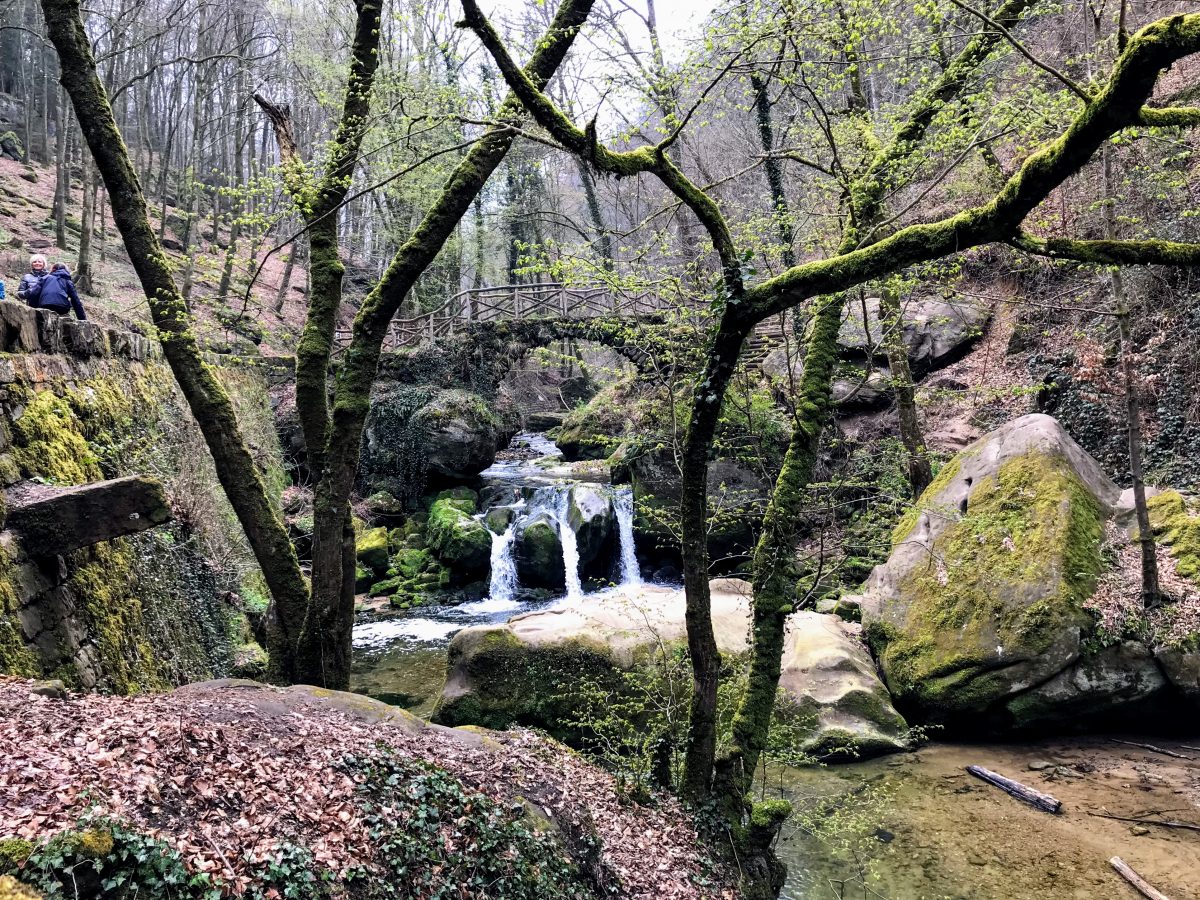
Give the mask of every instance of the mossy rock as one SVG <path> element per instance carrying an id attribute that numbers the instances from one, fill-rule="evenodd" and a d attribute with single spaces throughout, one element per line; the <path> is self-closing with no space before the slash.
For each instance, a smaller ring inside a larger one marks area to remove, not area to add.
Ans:
<path id="1" fill-rule="evenodd" d="M 380 575 L 387 571 L 390 559 L 389 538 L 387 529 L 383 527 L 378 527 L 361 532 L 356 541 L 356 558 L 364 567 Z"/>
<path id="2" fill-rule="evenodd" d="M 561 590 L 566 585 L 562 543 L 557 521 L 549 513 L 543 512 L 535 516 L 523 525 L 516 537 L 515 558 L 520 583 L 527 586 Z"/>
<path id="3" fill-rule="evenodd" d="M 43 895 L 21 883 L 11 876 L 7 875 L 0 875 L 0 900 L 41 900 Z"/>
<path id="4" fill-rule="evenodd" d="M 262 680 L 267 674 L 269 666 L 269 657 L 265 650 L 256 642 L 248 642 L 237 647 L 234 652 L 234 660 L 230 672 L 230 677 Z"/>
<path id="5" fill-rule="evenodd" d="M 429 546 L 442 564 L 449 570 L 455 583 L 461 584 L 471 582 L 487 571 L 490 563 L 491 535 L 486 526 L 473 516 L 476 500 L 446 496 L 437 500 L 431 508 L 426 528 L 426 538 Z"/>
<path id="6" fill-rule="evenodd" d="M 1047 415 L 1030 415 L 1010 422 L 971 445 L 948 464 L 921 498 L 917 509 L 896 527 L 891 557 L 871 574 L 861 599 L 864 623 L 891 692 L 902 709 L 921 720 L 996 731 L 1011 727 L 1015 716 L 1027 727 L 1055 717 L 1053 704 L 1039 708 L 1037 717 L 1011 706 L 1021 694 L 1068 669 L 1080 659 L 1093 619 L 1083 608 L 1104 568 L 1100 553 L 1104 519 L 1113 514 L 1120 492 L 1095 462 Z"/>
<path id="7" fill-rule="evenodd" d="M 1200 510 L 1190 508 L 1184 497 L 1176 491 L 1166 491 L 1150 498 L 1147 502 L 1152 526 L 1157 540 L 1167 548 L 1174 560 L 1177 573 L 1200 584 Z"/>

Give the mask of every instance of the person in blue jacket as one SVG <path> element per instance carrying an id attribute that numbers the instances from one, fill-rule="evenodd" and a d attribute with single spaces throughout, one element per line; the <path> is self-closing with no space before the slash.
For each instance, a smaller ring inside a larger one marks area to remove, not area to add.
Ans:
<path id="1" fill-rule="evenodd" d="M 50 273 L 42 280 L 40 292 L 29 305 L 65 316 L 73 309 L 77 318 L 83 322 L 87 318 L 75 286 L 69 272 L 63 263 L 55 263 Z"/>
<path id="2" fill-rule="evenodd" d="M 40 292 L 42 283 L 48 274 L 46 270 L 47 261 L 45 256 L 39 253 L 30 257 L 30 271 L 23 276 L 18 287 L 17 295 L 19 299 L 26 301 L 30 306 L 36 306 L 36 299 Z"/>

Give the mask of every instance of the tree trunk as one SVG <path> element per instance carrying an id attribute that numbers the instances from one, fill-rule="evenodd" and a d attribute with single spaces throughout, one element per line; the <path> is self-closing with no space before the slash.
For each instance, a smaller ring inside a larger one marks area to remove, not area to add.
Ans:
<path id="1" fill-rule="evenodd" d="M 314 523 L 313 606 L 310 619 L 319 626 L 307 630 L 301 652 L 305 667 L 348 680 L 348 669 L 339 673 L 336 667 L 349 658 L 354 596 L 345 594 L 348 561 L 335 567 L 332 563 L 345 536 L 343 513 L 356 477 L 363 432 L 370 405 L 370 393 L 389 323 L 414 284 L 430 265 L 512 145 L 516 133 L 509 127 L 520 120 L 520 104 L 510 95 L 499 111 L 497 124 L 487 130 L 456 167 L 408 240 L 400 247 L 381 280 L 366 297 L 356 316 L 350 344 L 337 371 L 328 440 L 323 456 L 324 470 L 316 488 Z M 524 72 L 539 88 L 557 70 L 595 0 L 564 0 Z M 332 564 L 316 566 L 317 555 Z"/>
<path id="2" fill-rule="evenodd" d="M 56 185 L 53 203 L 53 215 L 55 220 L 56 246 L 61 250 L 66 250 L 66 211 L 69 200 L 69 167 L 67 156 L 68 117 L 65 100 L 59 91 L 59 113 L 56 123 Z"/>
<path id="3" fill-rule="evenodd" d="M 91 259 L 91 249 L 94 226 L 96 190 L 94 165 L 91 160 L 89 151 L 84 147 L 83 154 L 83 176 L 82 180 L 83 206 L 81 217 L 81 233 L 78 258 L 74 278 L 78 290 L 84 293 L 94 293 Z"/>
<path id="4" fill-rule="evenodd" d="M 879 315 L 885 352 L 888 363 L 898 416 L 900 435 L 908 457 L 909 479 L 913 502 L 917 501 L 932 480 L 932 471 L 916 405 L 914 382 L 903 337 L 903 315 L 898 293 L 894 287 L 886 284 L 881 293 Z"/>
<path id="5" fill-rule="evenodd" d="M 62 83 L 74 106 L 84 135 L 111 198 L 114 219 L 143 288 L 169 364 L 210 449 L 219 480 L 243 528 L 274 599 L 272 666 L 285 678 L 292 674 L 293 655 L 307 612 L 308 588 L 284 525 L 241 434 L 231 402 L 211 368 L 204 363 L 184 303 L 148 217 L 147 205 L 100 79 L 81 16 L 79 0 L 41 0 L 49 32 L 59 55 Z"/>

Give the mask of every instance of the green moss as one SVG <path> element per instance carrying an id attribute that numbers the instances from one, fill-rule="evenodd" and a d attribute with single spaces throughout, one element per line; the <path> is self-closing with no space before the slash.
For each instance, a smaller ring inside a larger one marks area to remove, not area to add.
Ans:
<path id="1" fill-rule="evenodd" d="M 469 581 L 486 571 L 490 561 L 491 545 L 491 535 L 486 526 L 473 516 L 476 505 L 474 499 L 458 499 L 448 496 L 437 500 L 431 508 L 426 528 L 427 543 L 442 563 L 451 569 L 456 579 L 461 583 Z"/>
<path id="2" fill-rule="evenodd" d="M 892 546 L 894 547 L 902 543 L 909 537 L 919 521 L 923 512 L 932 502 L 958 475 L 960 468 L 960 459 L 955 457 L 943 466 L 916 504 L 907 509 L 895 526 L 892 533 Z"/>
<path id="3" fill-rule="evenodd" d="M 102 478 L 97 457 L 92 451 L 83 435 L 78 418 L 68 401 L 47 390 L 32 395 L 20 418 L 13 422 L 14 460 L 25 478 L 41 478 L 61 485 L 76 485 Z"/>
<path id="4" fill-rule="evenodd" d="M 42 895 L 8 875 L 0 875 L 0 900 L 41 900 Z"/>
<path id="5" fill-rule="evenodd" d="M 248 642 L 236 648 L 234 652 L 234 659 L 230 675 L 237 678 L 260 679 L 266 677 L 269 666 L 269 657 L 265 650 L 256 642 Z"/>
<path id="6" fill-rule="evenodd" d="M 900 584 L 900 594 L 910 603 L 903 630 L 868 635 L 874 647 L 880 645 L 893 687 L 917 697 L 925 704 L 945 710 L 968 708 L 1002 692 L 1003 673 L 987 671 L 992 646 L 999 644 L 1020 658 L 1033 658 L 1048 649 L 1067 628 L 1084 626 L 1089 620 L 1082 605 L 1093 591 L 1101 562 L 1102 512 L 1095 499 L 1062 456 L 1031 453 L 1004 463 L 996 477 L 983 478 L 972 488 L 964 518 L 949 525 L 933 544 L 932 555 L 940 564 L 918 567 Z M 1025 601 L 1030 594 L 1042 595 L 1035 603 Z"/>
<path id="7" fill-rule="evenodd" d="M 389 563 L 390 551 L 388 533 L 387 529 L 382 526 L 364 531 L 358 536 L 356 542 L 356 555 L 359 562 L 365 567 L 378 574 L 386 573 Z"/>
<path id="8" fill-rule="evenodd" d="M 1152 526 L 1158 541 L 1169 549 L 1179 575 L 1195 580 L 1200 581 L 1200 513 L 1191 512 L 1181 494 L 1174 491 L 1168 491 L 1150 498 L 1147 503 Z"/>
<path id="9" fill-rule="evenodd" d="M 586 676 L 614 690 L 622 689 L 623 681 L 609 648 L 603 642 L 579 638 L 537 646 L 527 645 L 505 628 L 496 628 L 471 636 L 469 641 L 451 643 L 449 665 L 452 672 L 458 665 L 464 669 L 472 689 L 452 699 L 443 699 L 434 713 L 434 721 L 448 725 L 476 725 L 501 731 L 515 724 L 542 728 L 558 739 L 579 746 L 580 736 L 574 723 L 578 711 L 570 689 Z"/>
<path id="10" fill-rule="evenodd" d="M 14 838 L 0 839 L 0 873 L 9 873 L 23 866 L 34 850 L 34 846 L 30 841 Z"/>

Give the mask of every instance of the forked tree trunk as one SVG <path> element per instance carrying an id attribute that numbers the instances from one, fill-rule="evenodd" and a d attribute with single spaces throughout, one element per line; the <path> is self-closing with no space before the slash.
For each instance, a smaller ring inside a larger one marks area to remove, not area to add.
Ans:
<path id="1" fill-rule="evenodd" d="M 70 97 L 85 138 L 112 201 L 113 216 L 145 294 L 162 343 L 164 355 L 201 430 L 214 461 L 217 475 L 253 550 L 275 602 L 273 631 L 277 632 L 272 663 L 284 678 L 292 676 L 293 655 L 308 609 L 308 588 L 286 529 L 243 438 L 230 400 L 211 368 L 204 363 L 193 332 L 193 324 L 148 217 L 147 204 L 99 77 L 82 19 L 79 0 L 41 0 L 49 33 L 59 54 L 62 85 Z"/>

